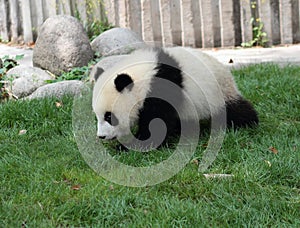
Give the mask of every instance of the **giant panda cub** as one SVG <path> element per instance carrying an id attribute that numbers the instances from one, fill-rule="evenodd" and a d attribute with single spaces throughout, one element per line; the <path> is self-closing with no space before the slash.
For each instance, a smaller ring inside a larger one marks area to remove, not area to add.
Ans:
<path id="1" fill-rule="evenodd" d="M 192 126 L 200 120 L 205 120 L 225 113 L 225 124 L 229 127 L 239 128 L 258 124 L 258 115 L 251 103 L 242 97 L 229 70 L 216 60 L 208 55 L 198 50 L 180 47 L 170 48 L 152 48 L 137 50 L 124 59 L 105 71 L 100 68 L 96 70 L 92 104 L 98 123 L 97 136 L 101 139 L 109 140 L 116 139 L 121 140 L 132 133 L 132 127 L 136 126 L 137 130 L 131 140 L 135 142 L 135 146 L 156 148 L 167 144 L 171 137 L 180 135 L 182 123 L 188 123 Z"/>

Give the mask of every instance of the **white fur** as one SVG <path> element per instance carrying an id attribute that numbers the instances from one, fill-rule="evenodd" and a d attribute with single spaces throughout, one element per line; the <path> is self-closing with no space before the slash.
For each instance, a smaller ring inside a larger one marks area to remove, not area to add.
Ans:
<path id="1" fill-rule="evenodd" d="M 154 69 L 156 65 L 157 59 L 156 53 L 151 50 L 146 51 L 144 50 L 135 51 L 135 54 L 130 56 L 125 60 L 117 64 L 112 68 L 102 74 L 95 84 L 93 95 L 93 109 L 96 114 L 98 121 L 98 129 L 97 136 L 106 136 L 106 139 L 110 139 L 116 137 L 120 137 L 129 134 L 130 128 L 137 118 L 139 109 L 141 108 L 148 92 L 150 88 L 151 79 L 156 72 Z M 114 80 L 117 76 L 123 73 L 130 75 L 135 82 L 133 89 L 129 92 L 126 88 L 121 94 L 115 89 Z M 113 112 L 119 121 L 119 125 L 115 127 L 107 124 L 103 119 L 106 111 Z"/>
<path id="2" fill-rule="evenodd" d="M 142 108 L 143 102 L 150 89 L 151 80 L 156 73 L 155 67 L 157 66 L 157 52 L 150 49 L 136 51 L 123 61 L 117 64 L 112 68 L 104 72 L 99 78 L 95 84 L 93 95 L 93 109 L 96 114 L 98 121 L 98 136 L 104 136 L 109 139 L 126 135 L 130 133 L 130 128 L 138 118 L 139 109 Z M 181 111 L 180 116 L 185 119 L 194 118 L 188 99 L 192 101 L 200 119 L 208 118 L 212 114 L 217 113 L 224 105 L 226 101 L 233 100 L 240 94 L 229 70 L 216 60 L 197 50 L 187 48 L 177 47 L 175 48 L 168 48 L 164 50 L 178 62 L 183 73 L 183 86 L 185 95 L 184 107 Z M 134 81 L 134 85 L 131 91 L 126 90 L 121 93 L 115 89 L 114 80 L 117 76 L 123 73 L 130 75 Z M 104 114 L 108 111 L 113 112 L 119 121 L 119 125 L 113 127 L 104 121 Z"/>
<path id="3" fill-rule="evenodd" d="M 184 90 L 195 106 L 197 110 L 200 119 L 204 119 L 209 117 L 212 114 L 218 113 L 223 106 L 224 108 L 225 101 L 233 100 L 237 97 L 239 93 L 231 74 L 229 70 L 216 60 L 201 51 L 188 48 L 177 47 L 175 48 L 169 48 L 164 50 L 179 62 L 184 77 L 183 86 Z M 191 118 L 189 110 L 190 110 L 189 106 L 182 109 L 186 111 L 186 117 L 187 119 Z"/>

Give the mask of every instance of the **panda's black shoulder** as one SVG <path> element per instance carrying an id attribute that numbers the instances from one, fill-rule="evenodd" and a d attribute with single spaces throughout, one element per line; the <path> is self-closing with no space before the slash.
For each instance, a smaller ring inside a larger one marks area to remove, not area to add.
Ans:
<path id="1" fill-rule="evenodd" d="M 157 64 L 156 68 L 157 72 L 155 76 L 156 77 L 168 80 L 174 83 L 178 86 L 182 88 L 183 88 L 183 76 L 180 64 L 179 63 L 174 57 L 168 54 L 165 50 L 161 48 L 157 48 L 156 50 L 157 54 Z"/>

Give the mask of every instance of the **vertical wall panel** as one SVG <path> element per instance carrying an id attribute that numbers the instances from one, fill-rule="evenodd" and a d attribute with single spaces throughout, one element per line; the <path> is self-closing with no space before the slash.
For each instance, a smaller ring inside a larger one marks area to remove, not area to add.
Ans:
<path id="1" fill-rule="evenodd" d="M 222 47 L 229 46 L 234 46 L 235 44 L 235 36 L 234 23 L 233 16 L 234 18 L 233 11 L 233 1 L 231 0 L 219 0 L 220 12 L 221 32 L 221 43 Z"/>
<path id="2" fill-rule="evenodd" d="M 38 28 L 42 25 L 44 21 L 44 17 L 43 10 L 40 9 L 43 9 L 43 1 L 41 0 L 33 0 L 35 1 L 36 11 L 37 11 L 36 16 L 36 24 Z"/>
<path id="3" fill-rule="evenodd" d="M 300 41 L 300 22 L 299 18 L 300 16 L 299 9 L 300 5 L 299 0 L 295 0 L 293 1 L 292 2 L 292 24 L 293 42 L 295 43 L 299 43 Z"/>
<path id="4" fill-rule="evenodd" d="M 21 5 L 23 25 L 23 30 L 24 42 L 27 43 L 32 43 L 33 41 L 32 27 L 31 14 L 31 7 L 30 0 L 22 0 L 22 5 Z"/>
<path id="5" fill-rule="evenodd" d="M 91 0 L 87 1 L 87 14 L 89 21 L 93 21 L 93 20 L 97 21 L 101 20 L 101 1 L 103 0 Z"/>
<path id="6" fill-rule="evenodd" d="M 142 29 L 143 37 L 144 41 L 149 42 L 154 42 L 153 29 L 152 23 L 152 19 L 151 10 L 150 12 L 151 6 L 150 1 L 146 0 L 142 0 L 142 6 L 141 4 L 142 14 Z"/>
<path id="7" fill-rule="evenodd" d="M 57 9 L 56 0 L 44 0 L 45 8 L 46 6 L 47 17 L 51 17 L 57 15 Z"/>
<path id="8" fill-rule="evenodd" d="M 196 45 L 195 40 L 195 36 L 193 24 L 193 15 L 194 17 L 192 10 L 192 0 L 182 0 L 182 14 L 181 12 L 182 18 L 181 16 L 182 24 L 182 31 L 183 29 L 182 38 L 183 46 L 195 47 Z"/>
<path id="9" fill-rule="evenodd" d="M 209 48 L 214 47 L 214 39 L 213 26 L 213 22 L 212 18 L 213 18 L 212 12 L 212 8 L 211 1 L 201 0 L 200 1 L 200 11 L 201 15 L 202 31 L 202 47 L 205 48 Z"/>
<path id="10" fill-rule="evenodd" d="M 242 42 L 241 27 L 241 14 L 240 10 L 241 6 L 240 4 L 240 0 L 232 0 L 233 2 L 233 22 L 234 26 L 235 40 L 235 44 L 236 46 L 240 46 Z"/>
<path id="11" fill-rule="evenodd" d="M 195 46 L 198 47 L 202 47 L 202 35 L 201 22 L 200 11 L 199 0 L 192 0 L 192 5 L 193 21 L 192 19 L 194 33 L 195 39 Z"/>
<path id="12" fill-rule="evenodd" d="M 118 22 L 116 17 L 117 11 L 117 7 L 115 6 L 119 3 L 118 2 L 109 0 L 104 0 L 105 13 L 107 17 L 108 22 L 112 24 L 117 26 L 118 24 Z"/>
<path id="13" fill-rule="evenodd" d="M 170 12 L 171 12 L 169 0 L 160 0 L 161 19 L 162 35 L 162 41 L 164 46 L 172 46 L 173 44 L 173 39 L 171 31 L 171 23 Z"/>
<path id="14" fill-rule="evenodd" d="M 170 6 L 171 12 L 170 10 L 171 16 L 170 14 L 171 20 L 171 29 L 173 44 L 178 45 L 182 45 L 182 37 L 181 18 L 181 4 L 180 0 L 170 0 Z"/>
<path id="15" fill-rule="evenodd" d="M 250 22 L 252 16 L 251 15 L 251 8 L 249 0 L 241 0 L 241 30 L 242 42 L 245 43 L 246 43 L 252 40 L 253 38 L 252 25 Z"/>
<path id="16" fill-rule="evenodd" d="M 0 0 L 0 16 L 1 14 L 0 21 L 0 39 L 5 40 L 3 41 L 7 41 L 9 40 L 8 31 L 8 24 L 6 11 L 7 9 L 6 1 L 4 0 Z"/>
<path id="17" fill-rule="evenodd" d="M 160 5 L 158 0 L 152 0 L 151 2 L 150 0 L 151 12 L 151 18 L 153 29 L 153 36 L 155 43 L 156 46 L 162 46 L 162 37 L 161 20 L 160 9 Z"/>
<path id="18" fill-rule="evenodd" d="M 19 23 L 19 19 L 18 15 L 19 13 L 18 1 L 16 0 L 9 0 L 10 16 L 10 24 L 11 36 L 11 40 L 13 43 L 17 42 L 19 34 L 18 33 Z"/>
<path id="19" fill-rule="evenodd" d="M 263 23 L 264 27 L 263 26 L 263 31 L 266 32 L 268 41 L 266 45 L 269 46 L 271 45 L 273 39 L 272 36 L 272 19 L 271 21 L 272 16 L 271 9 L 271 5 L 270 0 L 258 0 L 259 18 L 262 23 Z"/>
<path id="20" fill-rule="evenodd" d="M 72 14 L 71 7 L 71 5 L 70 0 L 61 0 L 59 1 L 60 5 L 61 14 L 70 15 Z"/>
<path id="21" fill-rule="evenodd" d="M 32 30 L 34 39 L 36 39 L 38 32 L 38 31 L 40 27 L 43 23 L 44 18 L 43 14 L 43 10 L 40 10 L 43 8 L 42 4 L 42 0 L 31 0 L 31 14 Z"/>
<path id="22" fill-rule="evenodd" d="M 221 41 L 221 28 L 220 21 L 221 23 L 220 14 L 220 7 L 219 0 L 210 0 L 211 2 L 212 18 L 211 18 L 213 25 L 213 30 L 214 46 L 216 47 L 220 47 L 222 42 Z M 227 20 L 230 20 L 228 17 Z"/>
<path id="23" fill-rule="evenodd" d="M 80 19 L 84 26 L 86 26 L 88 20 L 87 9 L 86 1 L 78 0 L 76 0 L 77 9 Z"/>
<path id="24" fill-rule="evenodd" d="M 141 1 L 139 0 L 130 0 L 129 3 L 129 11 L 131 12 L 129 15 L 129 20 L 130 28 L 135 32 L 142 37 L 142 27 L 141 18 L 142 20 L 141 11 Z"/>
<path id="25" fill-rule="evenodd" d="M 274 45 L 280 44 L 281 40 L 280 22 L 280 16 L 279 5 L 279 1 L 277 0 L 270 0 L 271 8 L 271 20 L 272 40 L 272 44 L 276 44 Z"/>
<path id="26" fill-rule="evenodd" d="M 114 25 L 118 27 L 120 26 L 120 13 L 119 15 L 120 10 L 120 6 L 119 1 L 114 1 L 115 3 L 114 7 L 115 15 L 115 19 L 116 23 Z"/>
<path id="27" fill-rule="evenodd" d="M 292 5 L 290 0 L 281 0 L 279 1 L 280 9 L 280 17 L 281 35 L 281 43 L 284 44 L 291 44 L 293 43 L 292 24 Z"/>
<path id="28" fill-rule="evenodd" d="M 119 1 L 119 26 L 122 27 L 129 27 L 128 12 L 128 0 L 122 0 L 124 1 Z"/>

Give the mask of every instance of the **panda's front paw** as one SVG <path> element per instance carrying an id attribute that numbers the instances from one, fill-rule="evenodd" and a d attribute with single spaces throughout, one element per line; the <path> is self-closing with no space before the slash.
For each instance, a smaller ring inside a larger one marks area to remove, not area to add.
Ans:
<path id="1" fill-rule="evenodd" d="M 115 149 L 116 147 L 116 151 L 121 152 L 127 152 L 130 150 L 128 148 L 121 144 L 117 144 L 119 145 L 116 145 Z"/>

